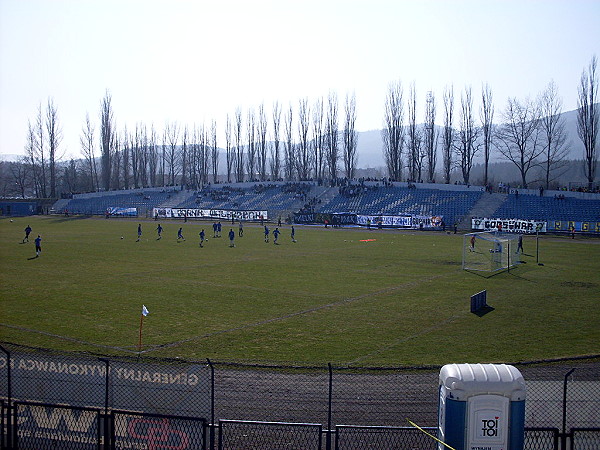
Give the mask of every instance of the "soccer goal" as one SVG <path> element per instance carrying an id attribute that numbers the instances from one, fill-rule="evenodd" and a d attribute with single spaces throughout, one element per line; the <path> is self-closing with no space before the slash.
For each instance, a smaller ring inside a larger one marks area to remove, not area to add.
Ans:
<path id="1" fill-rule="evenodd" d="M 463 269 L 468 270 L 491 272 L 502 271 L 521 263 L 521 253 L 519 250 L 519 235 L 490 232 L 479 232 L 477 233 L 468 233 L 464 235 L 463 244 L 463 254 L 462 265 Z"/>

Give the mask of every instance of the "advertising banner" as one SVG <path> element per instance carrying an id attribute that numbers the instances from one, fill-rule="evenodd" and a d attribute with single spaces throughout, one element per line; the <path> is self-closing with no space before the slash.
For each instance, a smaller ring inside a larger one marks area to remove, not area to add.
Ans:
<path id="1" fill-rule="evenodd" d="M 138 215 L 137 210 L 136 208 L 122 207 L 108 207 L 107 210 L 107 214 L 117 216 L 134 216 L 134 217 Z"/>
<path id="2" fill-rule="evenodd" d="M 479 218 L 472 218 L 472 230 L 483 231 L 499 231 L 510 233 L 533 234 L 537 232 L 544 233 L 547 231 L 547 223 L 543 221 L 512 219 L 501 219 Z"/>
<path id="3" fill-rule="evenodd" d="M 380 222 L 382 227 L 404 228 L 417 229 L 438 229 L 442 227 L 443 216 L 389 216 L 381 215 L 377 216 L 373 215 L 357 215 L 357 223 L 362 226 L 366 226 L 370 223 L 370 227 L 378 227 Z"/>
<path id="4" fill-rule="evenodd" d="M 235 220 L 251 221 L 268 220 L 268 214 L 266 210 L 258 210 L 244 211 L 217 209 L 178 208 L 153 208 L 153 217 L 164 218 L 197 218 L 212 219 L 231 220 L 232 218 Z"/>
<path id="5" fill-rule="evenodd" d="M 176 364 L 138 363 L 130 361 L 112 361 L 107 365 L 104 360 L 67 357 L 56 358 L 47 355 L 20 353 L 14 352 L 10 360 L 12 375 L 12 395 L 15 400 L 30 400 L 45 403 L 61 403 L 65 405 L 78 406 L 105 407 L 106 382 L 108 382 L 111 394 L 109 407 L 114 408 L 143 411 L 148 413 L 204 417 L 210 417 L 210 404 L 211 374 L 208 366 L 195 364 Z M 0 354 L 0 370 L 7 368 L 8 361 L 5 355 Z"/>
<path id="6" fill-rule="evenodd" d="M 570 232 L 574 229 L 575 232 L 592 233 L 600 233 L 600 221 L 550 221 L 548 224 L 548 231 L 559 231 Z"/>

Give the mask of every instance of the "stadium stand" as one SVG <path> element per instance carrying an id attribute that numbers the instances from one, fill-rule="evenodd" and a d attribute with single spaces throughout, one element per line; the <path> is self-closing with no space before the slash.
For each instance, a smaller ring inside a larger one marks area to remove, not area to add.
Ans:
<path id="1" fill-rule="evenodd" d="M 148 210 L 157 207 L 170 198 L 175 192 L 162 189 L 157 191 L 147 190 L 132 190 L 125 192 L 119 192 L 119 191 L 103 193 L 82 194 L 76 195 L 65 204 L 60 205 L 60 209 L 55 208 L 55 212 L 60 213 L 66 211 L 70 214 L 102 215 L 106 213 L 107 208 L 114 207 L 132 208 L 134 207 L 138 209 L 138 214 L 144 214 Z"/>
<path id="2" fill-rule="evenodd" d="M 341 188 L 338 194 L 328 203 L 320 206 L 316 211 L 323 213 L 335 213 L 346 212 L 370 215 L 428 215 L 443 216 L 446 224 L 453 224 L 467 214 L 482 195 L 483 191 L 469 190 L 448 190 L 415 188 L 400 186 L 359 186 Z"/>
<path id="3" fill-rule="evenodd" d="M 600 198 L 593 200 L 572 197 L 559 194 L 545 196 L 521 194 L 509 194 L 503 204 L 496 211 L 494 217 L 510 219 L 515 218 L 530 220 L 543 220 L 548 221 L 561 220 L 596 221 L 600 220 Z"/>

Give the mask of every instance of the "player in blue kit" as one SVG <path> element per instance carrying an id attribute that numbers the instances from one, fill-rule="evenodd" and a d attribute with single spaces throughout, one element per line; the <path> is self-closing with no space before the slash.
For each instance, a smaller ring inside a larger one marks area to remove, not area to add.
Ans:
<path id="1" fill-rule="evenodd" d="M 24 229 L 25 233 L 25 236 L 22 242 L 25 243 L 25 242 L 29 242 L 29 236 L 32 230 L 30 226 L 29 225 Z"/>
<path id="2" fill-rule="evenodd" d="M 295 229 L 293 225 L 292 224 L 291 231 L 291 238 L 293 243 L 295 243 L 296 242 L 295 237 Z"/>
<path id="3" fill-rule="evenodd" d="M 182 233 L 182 227 L 180 227 L 178 231 L 177 241 L 179 242 L 181 240 L 185 241 L 185 239 Z"/>
<path id="4" fill-rule="evenodd" d="M 264 240 L 267 244 L 269 241 L 269 230 L 267 226 L 265 224 L 264 229 Z"/>
<path id="5" fill-rule="evenodd" d="M 199 234 L 200 238 L 200 242 L 199 246 L 202 247 L 205 240 L 205 232 L 203 228 Z"/>
<path id="6" fill-rule="evenodd" d="M 274 244 L 277 245 L 278 245 L 278 239 L 280 232 L 278 228 L 274 228 L 276 229 L 273 232 L 274 240 Z"/>
<path id="7" fill-rule="evenodd" d="M 40 235 L 39 234 L 35 240 L 35 242 L 36 258 L 40 256 L 42 250 L 41 247 L 41 240 L 42 240 Z"/>
<path id="8" fill-rule="evenodd" d="M 139 242 L 141 238 L 142 234 L 142 229 L 141 224 L 138 224 L 138 228 L 137 233 L 138 237 L 136 241 L 137 242 Z"/>
<path id="9" fill-rule="evenodd" d="M 235 233 L 232 228 L 229 232 L 230 247 L 235 247 L 234 239 L 235 237 Z"/>
<path id="10" fill-rule="evenodd" d="M 157 229 L 156 227 L 157 233 L 158 235 L 157 240 L 160 240 L 162 238 L 162 234 L 163 228 L 160 223 L 159 225 L 158 223 Z"/>

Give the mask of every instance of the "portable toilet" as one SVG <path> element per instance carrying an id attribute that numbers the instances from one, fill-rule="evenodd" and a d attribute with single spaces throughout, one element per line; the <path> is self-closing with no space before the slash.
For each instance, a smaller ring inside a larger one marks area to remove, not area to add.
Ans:
<path id="1" fill-rule="evenodd" d="M 522 450 L 524 445 L 525 404 L 526 390 L 525 382 L 519 370 L 510 365 L 500 364 L 449 364 L 442 367 L 439 378 L 438 437 L 444 443 L 456 450 Z M 447 450 L 446 446 L 440 443 L 437 449 Z"/>

